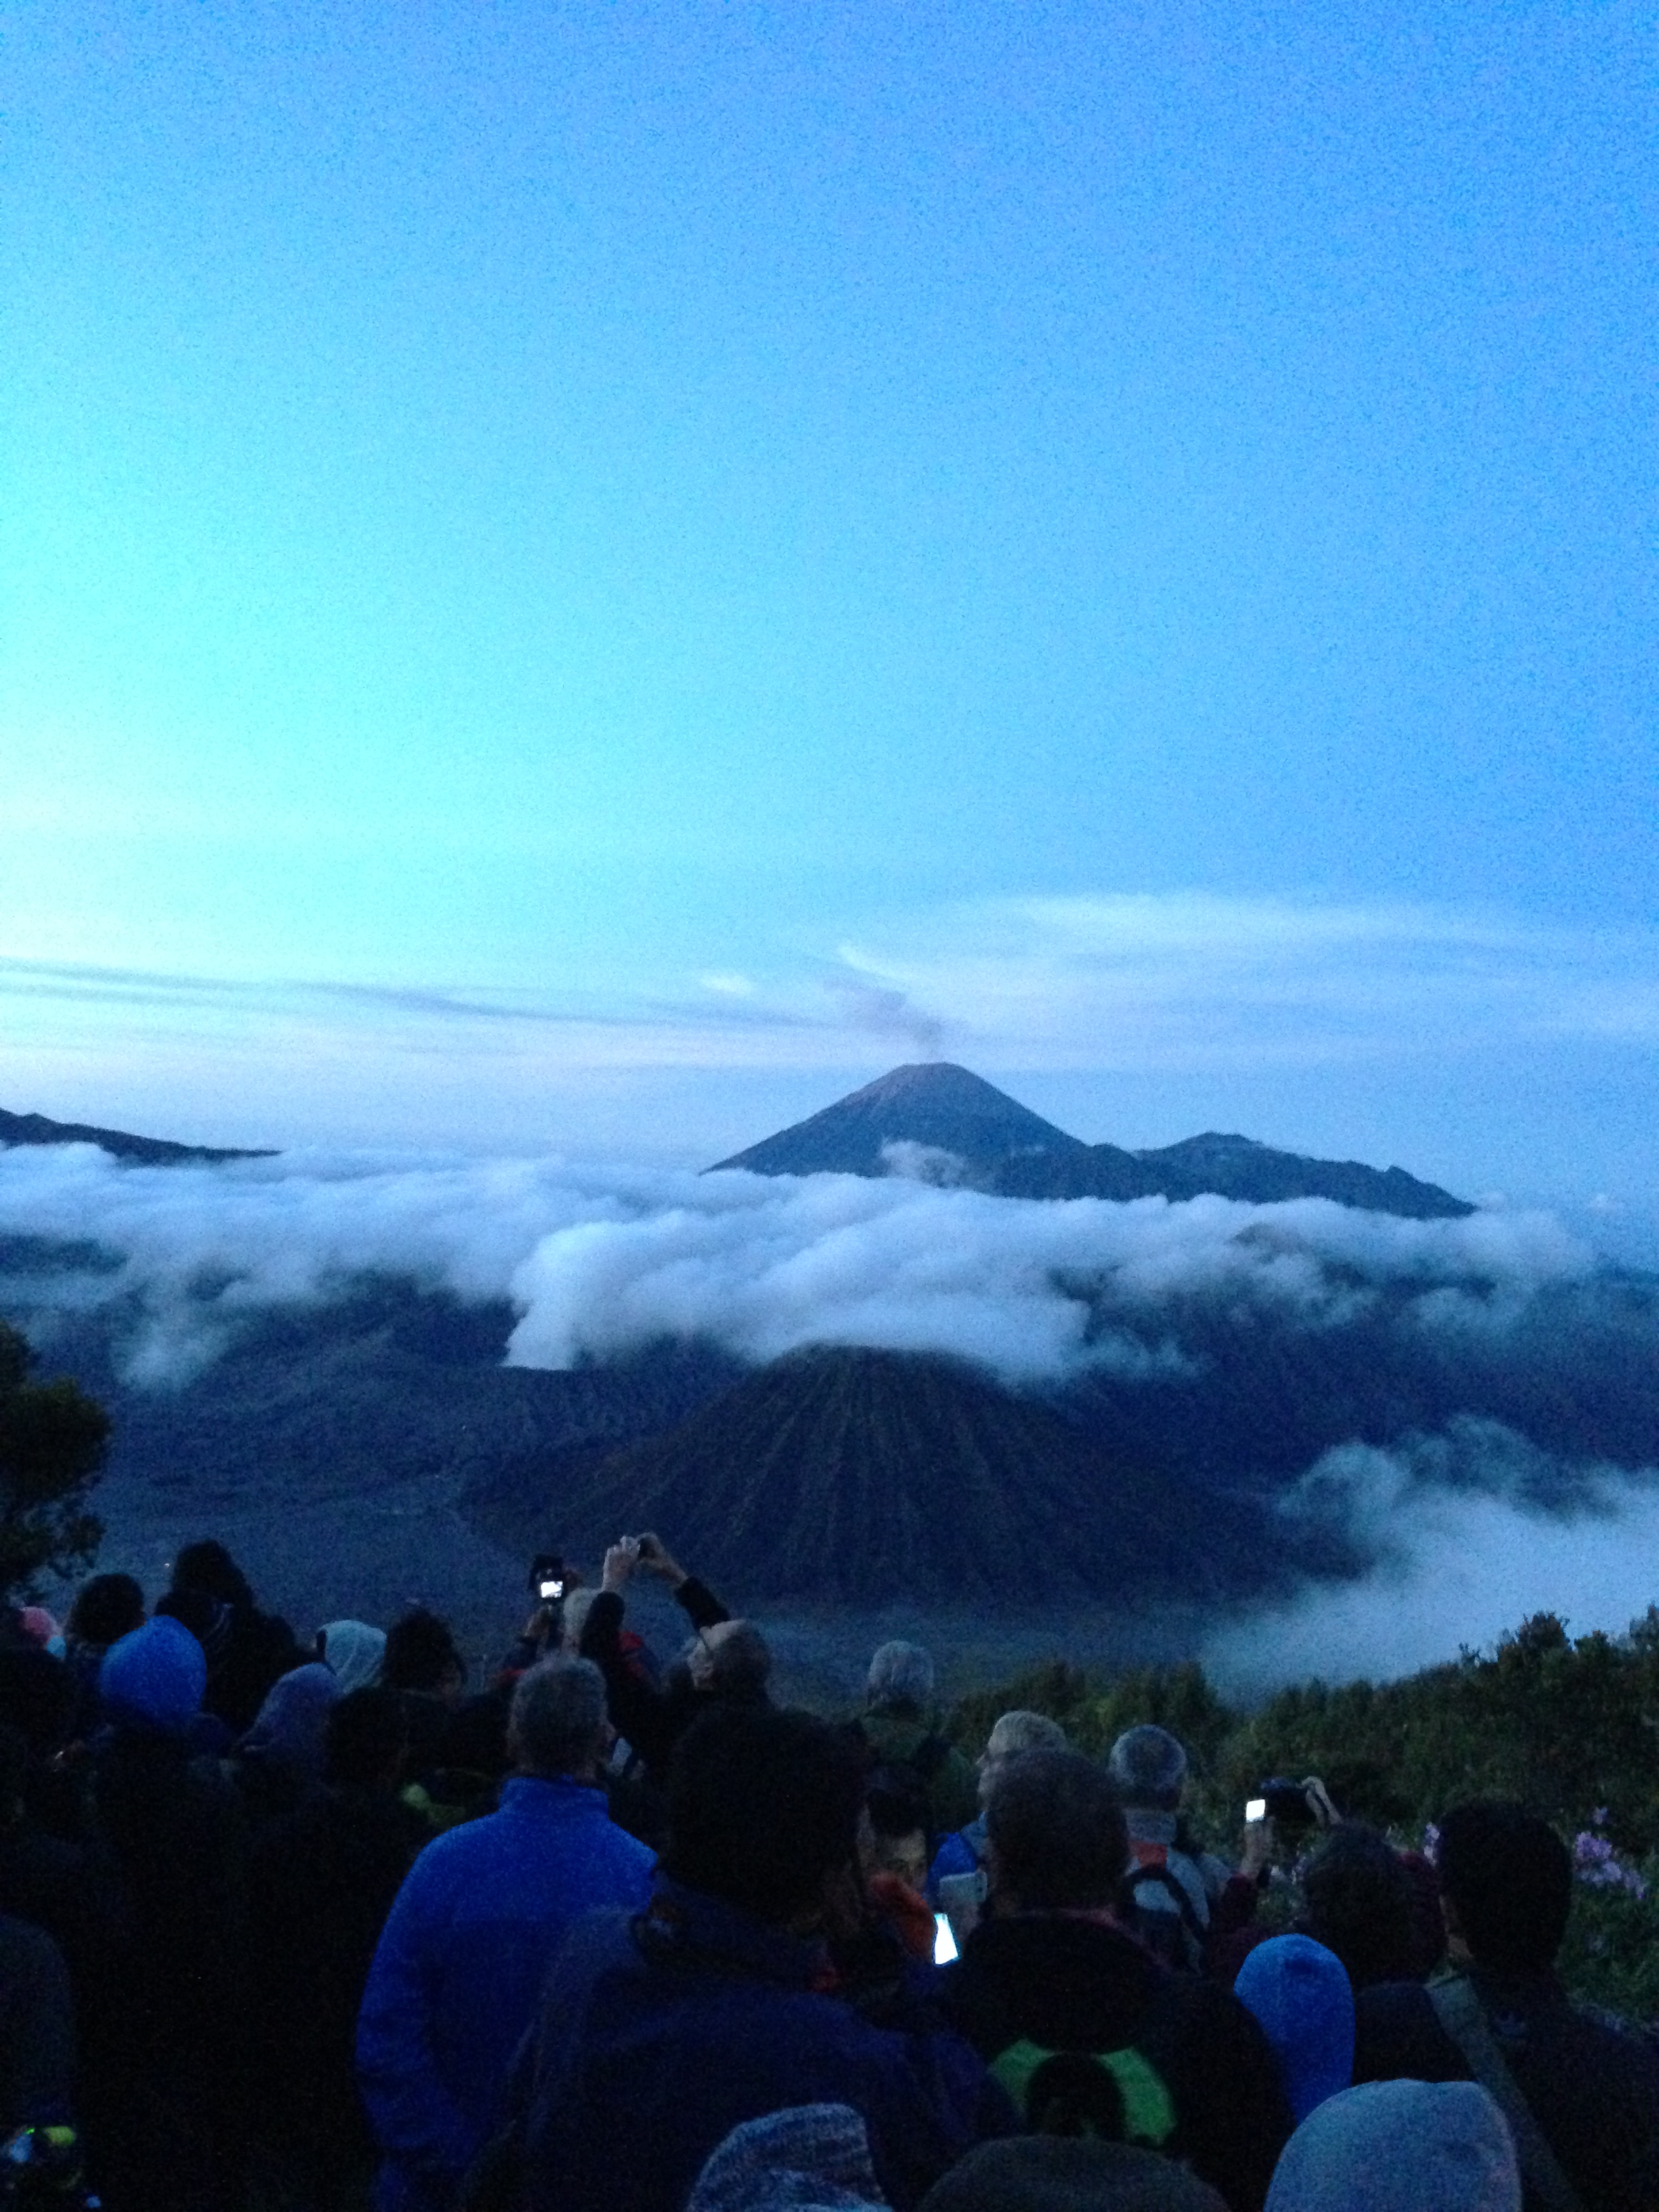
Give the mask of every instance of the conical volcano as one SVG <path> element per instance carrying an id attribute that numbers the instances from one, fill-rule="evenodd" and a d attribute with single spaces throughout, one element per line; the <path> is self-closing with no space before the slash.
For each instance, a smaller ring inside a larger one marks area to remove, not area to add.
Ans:
<path id="1" fill-rule="evenodd" d="M 982 1171 L 1011 1157 L 1087 1152 L 1088 1148 L 966 1068 L 947 1062 L 903 1065 L 805 1120 L 717 1164 L 771 1175 L 832 1171 L 877 1177 L 892 1171 L 894 1146 L 915 1146 L 952 1158 L 967 1169 Z"/>
<path id="2" fill-rule="evenodd" d="M 884 1351 L 818 1347 L 790 1355 L 745 1378 L 665 1436 L 617 1454 L 543 1506 L 543 1513 L 592 1551 L 627 1530 L 653 1528 L 711 1582 L 750 1601 L 787 1597 L 860 1605 L 901 1599 L 994 1607 L 1056 1599 L 1194 1598 L 1261 1579 L 1267 1544 L 1258 1510 L 1146 1475 L 1041 1402 L 1012 1395 L 968 1367 L 947 1359 Z"/>

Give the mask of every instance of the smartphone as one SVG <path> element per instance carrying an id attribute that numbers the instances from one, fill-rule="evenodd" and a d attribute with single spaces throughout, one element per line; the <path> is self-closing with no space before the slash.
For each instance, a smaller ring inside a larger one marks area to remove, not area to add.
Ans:
<path id="1" fill-rule="evenodd" d="M 532 1560 L 529 1577 L 530 1585 L 541 1603 L 556 1602 L 563 1597 L 567 1585 L 568 1578 L 560 1554 L 541 1553 Z"/>
<path id="2" fill-rule="evenodd" d="M 1266 1818 L 1267 1808 L 1266 1797 L 1257 1797 L 1247 1801 L 1244 1811 L 1244 1816 L 1247 1822 L 1259 1821 Z"/>
<path id="3" fill-rule="evenodd" d="M 934 1914 L 935 1931 L 933 1951 L 933 1964 L 942 1966 L 956 1961 L 959 1954 L 947 1913 L 941 1911 Z"/>

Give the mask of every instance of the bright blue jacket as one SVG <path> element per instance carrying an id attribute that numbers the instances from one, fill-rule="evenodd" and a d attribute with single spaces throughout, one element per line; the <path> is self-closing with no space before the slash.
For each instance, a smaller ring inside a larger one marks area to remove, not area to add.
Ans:
<path id="1" fill-rule="evenodd" d="M 573 1929 L 547 1981 L 538 2033 L 521 2057 L 516 2086 L 530 2212 L 679 2212 L 703 2163 L 735 2126 L 789 2106 L 849 2104 L 866 2120 L 874 2166 L 890 2203 L 908 2212 L 942 2172 L 981 2136 L 1015 2131 L 1016 2116 L 974 2051 L 918 1996 L 902 2006 L 907 2024 L 877 2027 L 825 1986 L 829 1962 L 823 1947 L 780 1930 L 720 1900 L 659 1877 L 651 1916 L 596 1915 Z"/>
<path id="2" fill-rule="evenodd" d="M 382 2212 L 442 2207 L 497 2124 L 512 2057 L 537 2009 L 548 1966 L 570 1923 L 596 1907 L 641 1908 L 650 1894 L 653 1854 L 611 1821 L 602 1791 L 577 1783 L 517 1777 L 506 1784 L 497 1813 L 439 1836 L 419 1856 L 398 1894 L 373 1960 L 359 2018 L 356 2048 L 359 2087 L 385 2157 L 378 2191 Z"/>
<path id="3" fill-rule="evenodd" d="M 975 1871 L 983 1864 L 987 1839 L 983 1814 L 966 1828 L 945 1836 L 928 1869 L 927 1889 L 929 1900 L 938 1908 L 939 1883 L 943 1878 Z"/>

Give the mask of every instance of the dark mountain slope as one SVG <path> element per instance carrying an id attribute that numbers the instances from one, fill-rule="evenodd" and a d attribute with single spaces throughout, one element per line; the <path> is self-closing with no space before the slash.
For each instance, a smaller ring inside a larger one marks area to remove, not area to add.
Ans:
<path id="1" fill-rule="evenodd" d="M 39 1114 L 16 1115 L 0 1109 L 0 1146 L 63 1145 L 78 1143 L 95 1145 L 115 1158 L 145 1165 L 196 1164 L 275 1156 L 270 1151 L 248 1151 L 198 1146 L 84 1125 L 59 1123 Z"/>
<path id="2" fill-rule="evenodd" d="M 864 1605 L 897 1598 L 992 1607 L 1082 1597 L 1130 1601 L 1178 1593 L 1190 1601 L 1273 1579 L 1274 1557 L 1261 1508 L 1193 1485 L 1172 1486 L 1133 1466 L 1046 1405 L 1006 1393 L 971 1369 L 943 1358 L 859 1349 L 819 1348 L 793 1354 L 744 1379 L 662 1437 L 622 1450 L 590 1472 L 570 1467 L 552 1495 L 524 1496 L 515 1521 L 500 1486 L 479 1503 L 492 1535 L 523 1545 L 534 1526 L 556 1525 L 577 1547 L 595 1551 L 625 1530 L 657 1527 L 718 1586 L 723 1580 L 757 1598 L 798 1597 Z"/>
<path id="3" fill-rule="evenodd" d="M 1043 1199 L 1093 1196 L 1118 1201 L 1158 1194 L 1177 1200 L 1211 1192 L 1258 1204 L 1318 1195 L 1352 1206 L 1420 1218 L 1462 1216 L 1474 1211 L 1467 1202 L 1394 1166 L 1381 1172 L 1358 1163 L 1324 1161 L 1278 1151 L 1243 1137 L 1208 1133 L 1161 1149 L 1136 1152 L 1107 1144 L 1089 1146 L 1060 1130 L 969 1071 L 947 1062 L 903 1066 L 814 1115 L 717 1164 L 769 1175 L 836 1172 L 878 1177 L 906 1165 L 995 1194 Z M 951 1159 L 898 1161 L 889 1147 L 916 1146 Z"/>

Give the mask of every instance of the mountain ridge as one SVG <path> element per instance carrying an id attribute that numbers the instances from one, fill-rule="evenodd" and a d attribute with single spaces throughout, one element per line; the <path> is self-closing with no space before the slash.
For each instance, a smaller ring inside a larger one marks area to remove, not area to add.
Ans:
<path id="1" fill-rule="evenodd" d="M 1394 1165 L 1381 1170 L 1356 1161 L 1329 1161 L 1278 1150 L 1246 1137 L 1210 1131 L 1164 1147 L 1135 1152 L 1108 1143 L 1091 1145 L 1052 1125 L 972 1072 L 952 1062 L 908 1063 L 806 1118 L 720 1162 L 707 1172 L 736 1170 L 771 1176 L 841 1171 L 875 1179 L 897 1173 L 1008 1196 L 1045 1199 L 1092 1197 L 1119 1200 L 1158 1195 L 1180 1200 L 1210 1193 L 1259 1204 L 1314 1195 L 1358 1208 L 1416 1218 L 1460 1218 L 1475 1212 L 1470 1203 Z"/>
<path id="2" fill-rule="evenodd" d="M 115 1158 L 138 1164 L 158 1165 L 213 1163 L 276 1156 L 273 1149 L 219 1148 L 191 1145 L 88 1125 L 59 1122 L 40 1114 L 16 1115 L 0 1108 L 0 1146 L 40 1146 L 76 1143 L 91 1143 Z"/>

